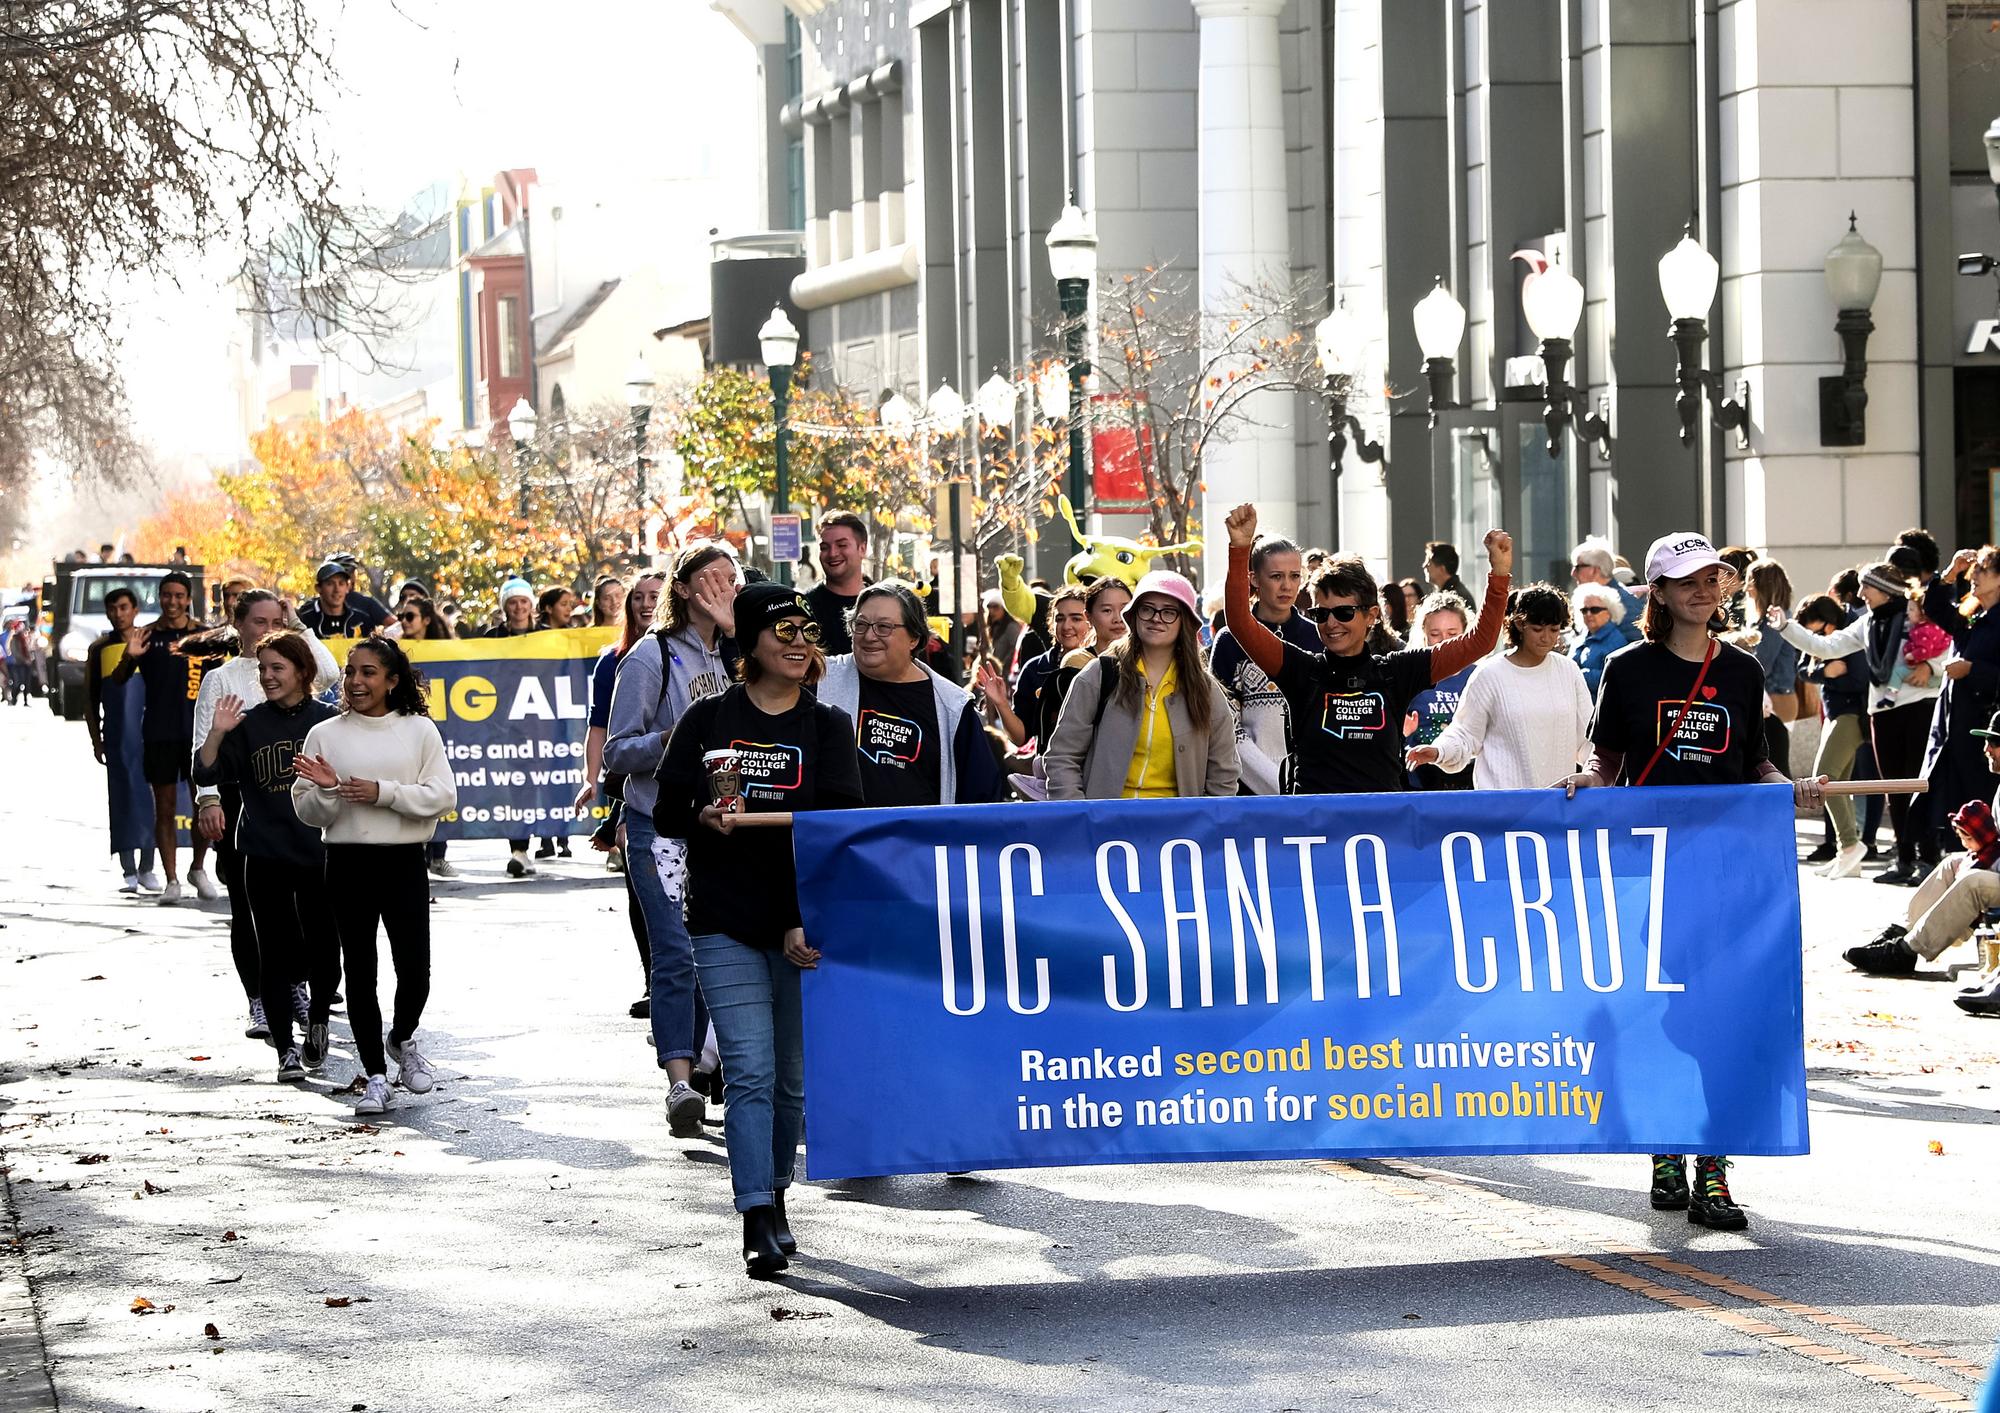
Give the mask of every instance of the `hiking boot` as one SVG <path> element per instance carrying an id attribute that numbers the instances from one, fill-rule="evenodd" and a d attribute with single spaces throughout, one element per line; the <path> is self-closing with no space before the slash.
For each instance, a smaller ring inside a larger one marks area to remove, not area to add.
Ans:
<path id="1" fill-rule="evenodd" d="M 1748 1227 L 1747 1215 L 1732 1200 L 1726 1178 L 1727 1158 L 1701 1154 L 1696 1160 L 1696 1178 L 1688 1209 L 1688 1222 L 1717 1230 L 1739 1231 Z"/>
<path id="2" fill-rule="evenodd" d="M 1844 959 L 1857 970 L 1870 975 L 1891 976 L 1908 976 L 1914 974 L 1917 958 L 1915 950 L 1905 941 L 1906 929 L 1899 925 L 1892 925 L 1870 943 L 1848 949 L 1842 954 Z"/>
<path id="3" fill-rule="evenodd" d="M 1654 1155 L 1652 1188 L 1650 1197 L 1652 1209 L 1664 1211 L 1686 1210 L 1691 1200 L 1684 1158 L 1680 1155 Z"/>

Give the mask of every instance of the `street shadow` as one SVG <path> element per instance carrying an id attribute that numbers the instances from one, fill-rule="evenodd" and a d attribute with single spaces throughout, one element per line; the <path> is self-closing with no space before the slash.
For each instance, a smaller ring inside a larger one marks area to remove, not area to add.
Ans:
<path id="1" fill-rule="evenodd" d="M 1846 1113 L 1948 1124 L 2000 1125 L 2000 1113 L 1992 1103 L 1942 1101 L 1933 1091 L 1882 1084 L 1869 1085 L 1865 1091 L 1834 1090 L 1825 1079 L 1866 1080 L 1863 1073 L 1813 1070 L 1808 1075 L 1808 1094 L 1815 1109 L 1827 1109 Z"/>

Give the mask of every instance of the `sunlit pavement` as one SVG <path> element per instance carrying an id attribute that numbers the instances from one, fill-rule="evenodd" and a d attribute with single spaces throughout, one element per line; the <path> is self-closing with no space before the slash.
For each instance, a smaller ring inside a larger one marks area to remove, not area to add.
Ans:
<path id="1" fill-rule="evenodd" d="M 1753 1228 L 1722 1236 L 1646 1208 L 1643 1158 L 1556 1158 L 1047 1170 L 801 1186 L 791 1206 L 803 1253 L 784 1283 L 742 1277 L 719 1126 L 688 1142 L 668 1136 L 645 1027 L 625 1014 L 640 985 L 621 884 L 587 851 L 525 883 L 504 880 L 500 843 L 454 846 L 464 879 L 437 887 L 434 986 L 426 1027 L 439 1087 L 363 1124 L 334 1087 L 355 1073 L 340 1015 L 325 1081 L 279 1087 L 269 1047 L 246 1039 L 220 904 L 170 909 L 120 896 L 104 848 L 101 778 L 79 729 L 36 707 L 0 711 L 7 784 L 0 808 L 0 1138 L 22 1254 L 0 1257 L 0 1411 L 46 1407 L 17 1339 L 26 1316 L 6 1295 L 25 1268 L 63 1409 L 154 1409 L 1159 1408 L 1855 1409 L 1968 1406 L 2000 1325 L 2000 1131 L 1993 1112 L 2000 1023 L 1962 1017 L 1944 980 L 1870 981 L 1848 972 L 1837 953 L 1895 916 L 1910 894 L 1864 881 L 1804 882 L 1813 1156 L 1740 1162 L 1732 1176 Z"/>

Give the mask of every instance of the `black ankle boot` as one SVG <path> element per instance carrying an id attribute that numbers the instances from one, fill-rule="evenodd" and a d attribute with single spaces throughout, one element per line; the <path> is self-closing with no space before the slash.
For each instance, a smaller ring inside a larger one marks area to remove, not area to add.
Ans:
<path id="1" fill-rule="evenodd" d="M 786 1208 L 786 1194 L 784 1190 L 778 1190 L 775 1195 L 773 1226 L 773 1233 L 779 1249 L 788 1257 L 797 1254 L 797 1242 L 790 1228 Z"/>
<path id="2" fill-rule="evenodd" d="M 760 1206 L 743 1211 L 743 1250 L 747 1274 L 753 1278 L 767 1278 L 775 1276 L 787 1267 L 786 1253 L 779 1245 L 776 1235 L 776 1207 Z"/>

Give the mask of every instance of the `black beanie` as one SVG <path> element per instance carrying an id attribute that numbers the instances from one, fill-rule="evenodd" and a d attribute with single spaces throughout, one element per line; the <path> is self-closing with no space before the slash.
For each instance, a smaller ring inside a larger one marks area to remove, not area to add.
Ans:
<path id="1" fill-rule="evenodd" d="M 811 618 L 811 610 L 805 599 L 790 586 L 771 582 L 745 584 L 737 593 L 733 606 L 735 629 L 734 638 L 740 654 L 749 656 L 759 635 L 770 625 L 784 618 L 796 616 Z"/>

